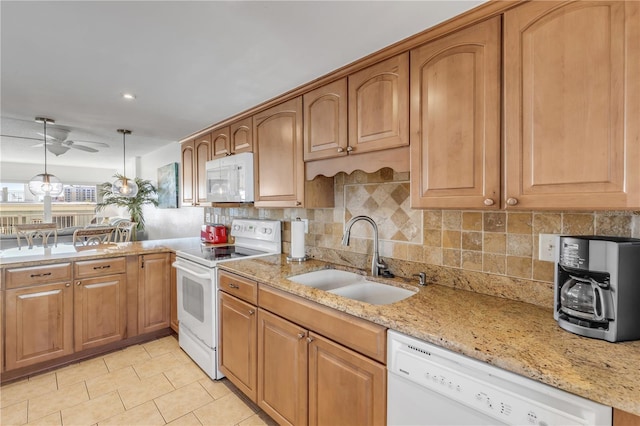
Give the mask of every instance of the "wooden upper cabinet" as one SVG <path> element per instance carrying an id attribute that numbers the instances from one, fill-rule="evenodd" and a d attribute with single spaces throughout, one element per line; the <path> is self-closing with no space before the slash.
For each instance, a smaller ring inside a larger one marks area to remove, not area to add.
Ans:
<path id="1" fill-rule="evenodd" d="M 640 2 L 614 2 L 584 1 L 567 3 L 547 2 L 529 2 L 506 12 L 504 16 L 504 67 L 506 176 L 505 201 L 507 206 L 526 209 L 541 208 L 611 209 L 640 207 L 640 148 Z"/>
<path id="2" fill-rule="evenodd" d="M 198 206 L 202 203 L 207 203 L 207 190 L 206 186 L 207 182 L 206 177 L 206 162 L 211 159 L 211 134 L 207 134 L 195 140 L 194 147 L 195 156 L 194 159 L 194 165 L 195 175 L 194 184 L 195 190 L 194 192 L 196 197 L 194 205 Z"/>
<path id="3" fill-rule="evenodd" d="M 254 153 L 255 207 L 295 207 L 302 206 L 304 199 L 304 167 L 302 151 L 302 98 L 298 97 L 266 110 L 254 116 L 253 127 L 253 133 L 255 140 Z"/>
<path id="4" fill-rule="evenodd" d="M 496 17 L 417 48 L 411 51 L 411 206 L 421 208 L 498 208 L 500 204 L 500 78 L 500 39 L 501 35 L 500 18 Z"/>
<path id="5" fill-rule="evenodd" d="M 211 132 L 211 143 L 212 159 L 216 158 L 220 158 L 226 156 L 231 155 L 230 140 L 230 127 L 227 127 L 222 128 L 218 129 Z"/>
<path id="6" fill-rule="evenodd" d="M 190 206 L 194 205 L 194 175 L 195 177 L 194 162 L 195 155 L 194 150 L 194 144 L 192 140 L 191 142 L 186 142 L 181 145 L 181 202 L 181 206 Z"/>
<path id="7" fill-rule="evenodd" d="M 212 139 L 211 141 L 212 134 L 208 133 L 190 142 L 183 143 L 181 147 L 181 161 L 182 171 L 181 175 L 182 193 L 182 206 L 197 206 L 203 203 L 207 203 L 206 176 L 206 162 L 211 159 Z"/>
<path id="8" fill-rule="evenodd" d="M 230 139 L 231 153 L 234 154 L 245 152 L 253 152 L 253 136 L 252 117 L 247 117 L 247 118 L 231 124 L 230 129 Z"/>
<path id="9" fill-rule="evenodd" d="M 403 53 L 348 76 L 349 96 L 349 148 L 354 153 L 373 151 L 390 148 L 409 145 L 409 102 L 408 98 L 409 88 L 409 53 Z"/>
<path id="10" fill-rule="evenodd" d="M 347 78 L 342 79 L 318 88 L 303 95 L 304 121 L 304 161 L 347 155 Z"/>

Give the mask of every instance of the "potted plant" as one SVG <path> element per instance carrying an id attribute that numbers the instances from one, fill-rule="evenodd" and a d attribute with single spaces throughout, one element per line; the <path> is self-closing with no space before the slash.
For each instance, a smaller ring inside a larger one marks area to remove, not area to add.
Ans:
<path id="1" fill-rule="evenodd" d="M 96 211 L 100 211 L 109 206 L 123 207 L 127 209 L 131 221 L 137 223 L 137 231 L 144 231 L 144 225 L 145 225 L 142 206 L 149 205 L 158 206 L 157 195 L 157 189 L 150 181 L 136 177 L 134 180 L 138 187 L 138 193 L 133 197 L 128 197 L 114 194 L 112 190 L 112 182 L 106 182 L 99 184 L 97 188 L 99 197 L 103 200 L 96 204 Z M 113 176 L 117 179 L 122 179 L 123 175 L 117 174 Z"/>

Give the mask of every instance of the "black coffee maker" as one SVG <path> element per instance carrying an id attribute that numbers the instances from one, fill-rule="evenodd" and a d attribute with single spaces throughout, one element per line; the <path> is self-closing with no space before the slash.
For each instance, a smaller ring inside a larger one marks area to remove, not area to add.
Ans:
<path id="1" fill-rule="evenodd" d="M 640 339 L 640 239 L 599 236 L 559 236 L 557 242 L 554 294 L 554 316 L 561 328 L 580 335 L 614 342 L 619 341 Z"/>

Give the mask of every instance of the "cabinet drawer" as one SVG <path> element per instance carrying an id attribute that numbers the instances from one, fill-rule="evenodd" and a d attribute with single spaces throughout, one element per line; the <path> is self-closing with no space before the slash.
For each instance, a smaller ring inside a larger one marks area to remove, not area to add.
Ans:
<path id="1" fill-rule="evenodd" d="M 381 363 L 386 364 L 386 327 L 368 321 L 318 304 L 270 287 L 267 285 L 259 284 L 259 306 L 326 337 L 334 341 L 342 344 Z"/>
<path id="2" fill-rule="evenodd" d="M 62 263 L 43 266 L 7 269 L 5 277 L 6 281 L 6 288 L 10 289 L 38 284 L 66 281 L 71 279 L 71 263 Z"/>
<path id="3" fill-rule="evenodd" d="M 86 261 L 79 261 L 74 263 L 75 278 L 81 278 L 93 276 L 117 274 L 126 272 L 126 261 L 124 257 L 119 257 L 117 258 L 111 258 Z"/>
<path id="4" fill-rule="evenodd" d="M 256 282 L 233 274 L 222 271 L 219 271 L 219 289 L 224 291 L 250 303 L 257 304 L 257 298 L 258 286 Z"/>

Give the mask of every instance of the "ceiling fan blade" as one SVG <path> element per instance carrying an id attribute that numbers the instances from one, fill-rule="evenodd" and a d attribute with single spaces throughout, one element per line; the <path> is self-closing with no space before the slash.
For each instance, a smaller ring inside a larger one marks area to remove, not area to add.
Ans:
<path id="1" fill-rule="evenodd" d="M 1 134 L 0 137 L 4 137 L 20 139 L 35 140 L 41 141 L 43 139 L 41 138 L 35 138 L 31 137 L 17 136 Z"/>
<path id="2" fill-rule="evenodd" d="M 76 142 L 86 144 L 91 144 L 103 147 L 110 147 L 110 145 L 106 143 L 100 142 L 91 141 L 76 139 L 74 139 L 73 142 Z M 67 142 L 66 140 L 65 143 Z"/>
<path id="3" fill-rule="evenodd" d="M 67 146 L 69 146 L 69 147 L 87 152 L 91 152 L 93 153 L 98 152 L 100 151 L 94 148 L 76 144 L 72 144 Z"/>

